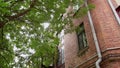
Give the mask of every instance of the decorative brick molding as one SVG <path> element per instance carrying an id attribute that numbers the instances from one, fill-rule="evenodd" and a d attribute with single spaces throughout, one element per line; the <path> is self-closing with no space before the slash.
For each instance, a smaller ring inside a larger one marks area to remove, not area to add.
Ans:
<path id="1" fill-rule="evenodd" d="M 111 52 L 116 51 L 120 52 L 120 47 L 112 47 L 114 48 L 109 48 L 102 51 L 102 55 L 105 54 L 107 54 L 102 57 L 103 59 L 101 63 L 101 65 L 106 63 L 112 61 L 120 60 L 120 53 L 108 53 Z M 97 54 L 95 54 L 87 60 L 75 67 L 76 68 L 94 68 L 95 67 L 95 63 L 98 58 L 97 59 Z"/>

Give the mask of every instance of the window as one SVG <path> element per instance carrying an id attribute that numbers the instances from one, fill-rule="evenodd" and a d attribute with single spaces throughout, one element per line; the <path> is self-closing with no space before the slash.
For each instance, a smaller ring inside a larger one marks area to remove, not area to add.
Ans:
<path id="1" fill-rule="evenodd" d="M 117 12 L 119 17 L 120 17 L 120 7 L 119 5 L 116 9 Z"/>
<path id="2" fill-rule="evenodd" d="M 84 48 L 88 47 L 87 41 L 85 33 L 84 24 L 83 23 L 81 24 L 80 25 L 77 32 L 78 36 L 78 40 L 79 50 L 83 50 Z"/>

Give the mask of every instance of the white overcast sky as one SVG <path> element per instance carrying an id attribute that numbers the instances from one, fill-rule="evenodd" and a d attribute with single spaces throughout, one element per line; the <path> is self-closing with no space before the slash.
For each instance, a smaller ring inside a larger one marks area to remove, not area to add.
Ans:
<path id="1" fill-rule="evenodd" d="M 119 6 L 120 4 L 120 0 L 116 0 L 116 1 L 118 4 Z"/>

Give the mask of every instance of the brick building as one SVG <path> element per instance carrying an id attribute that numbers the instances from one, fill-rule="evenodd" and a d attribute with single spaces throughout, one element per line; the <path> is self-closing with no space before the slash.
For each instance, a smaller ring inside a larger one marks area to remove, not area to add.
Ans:
<path id="1" fill-rule="evenodd" d="M 88 3 L 93 3 L 95 6 L 95 8 L 89 12 L 88 13 L 82 20 L 80 19 L 75 19 L 74 18 L 73 23 L 79 23 L 79 27 L 80 27 L 78 32 L 74 32 L 64 35 L 64 56 L 65 68 L 120 68 L 120 19 L 119 17 L 120 13 L 119 0 L 88 0 Z M 87 2 L 86 5 L 87 7 Z"/>

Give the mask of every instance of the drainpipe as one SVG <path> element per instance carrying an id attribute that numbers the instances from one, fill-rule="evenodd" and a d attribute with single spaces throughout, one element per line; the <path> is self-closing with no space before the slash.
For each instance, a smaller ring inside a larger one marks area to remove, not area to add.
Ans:
<path id="1" fill-rule="evenodd" d="M 112 9 L 112 11 L 119 25 L 120 25 L 120 19 L 116 11 L 115 10 L 115 9 L 111 1 L 112 0 L 107 0 L 111 9 Z"/>
<path id="2" fill-rule="evenodd" d="M 98 59 L 95 64 L 96 66 L 96 68 L 100 68 L 100 62 L 102 61 L 102 57 L 101 52 L 98 41 L 95 30 L 92 19 L 90 12 L 89 10 L 88 12 L 88 17 L 90 24 L 93 36 L 94 42 L 95 42 L 95 46 L 97 51 Z M 86 0 L 85 5 L 87 7 L 88 7 L 87 2 Z"/>

